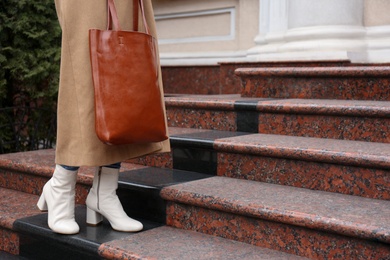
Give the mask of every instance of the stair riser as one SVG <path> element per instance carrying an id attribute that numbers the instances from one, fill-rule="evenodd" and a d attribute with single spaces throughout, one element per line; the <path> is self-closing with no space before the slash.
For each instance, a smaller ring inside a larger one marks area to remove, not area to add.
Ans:
<path id="1" fill-rule="evenodd" d="M 169 108 L 168 106 L 167 111 L 168 126 L 172 127 L 195 128 L 229 131 L 237 131 L 237 117 L 236 112 L 228 111 L 203 110 L 180 108 Z"/>
<path id="2" fill-rule="evenodd" d="M 390 170 L 369 168 L 346 165 L 281 158 L 265 157 L 252 155 L 220 152 L 214 152 L 216 157 L 216 161 L 214 161 L 211 151 L 205 150 L 200 154 L 201 150 L 192 151 L 193 148 L 188 147 L 185 154 L 189 154 L 189 158 L 176 158 L 170 159 L 173 168 L 177 169 L 193 171 L 214 175 L 271 183 L 332 192 L 378 199 L 390 200 Z M 157 166 L 161 164 L 169 164 L 158 160 L 153 156 L 142 157 L 146 159 L 139 159 L 140 164 L 151 166 Z M 208 159 L 211 161 L 199 161 L 199 158 Z M 180 151 L 183 149 L 177 148 L 172 149 Z"/>
<path id="3" fill-rule="evenodd" d="M 0 187 L 21 191 L 27 193 L 36 195 L 40 195 L 43 187 L 50 178 L 38 176 L 31 174 L 27 174 L 19 172 L 15 172 L 8 170 L 4 170 L 0 169 Z M 84 204 L 90 187 L 86 185 L 78 183 L 76 187 L 76 204 Z"/>
<path id="4" fill-rule="evenodd" d="M 312 137 L 362 141 L 390 143 L 390 118 L 370 117 L 363 117 L 336 115 L 309 114 L 304 114 L 296 113 L 286 114 L 275 111 L 274 113 L 249 111 L 224 111 L 202 110 L 179 108 L 167 108 L 168 122 L 168 126 L 173 127 L 194 128 L 227 131 L 239 131 L 256 133 Z"/>
<path id="5" fill-rule="evenodd" d="M 125 161 L 127 162 L 142 165 L 148 166 L 152 166 L 162 168 L 168 168 L 172 169 L 173 167 L 172 153 L 168 152 L 166 153 L 165 153 L 150 155 L 140 157 L 133 159 Z"/>
<path id="6" fill-rule="evenodd" d="M 343 77 L 339 78 L 335 77 L 317 77 L 313 78 L 309 77 L 274 77 L 270 76 L 266 77 L 242 76 L 243 91 L 241 93 L 243 97 L 279 98 L 323 99 L 364 100 L 373 100 L 390 101 L 390 92 L 388 88 L 390 81 L 389 77 L 379 78 L 373 78 L 369 77 L 365 78 Z"/>
<path id="7" fill-rule="evenodd" d="M 259 115 L 259 133 L 295 136 L 311 137 L 361 141 L 376 142 L 390 143 L 390 118 L 375 118 L 359 117 L 337 116 L 316 115 L 282 114 L 263 113 Z"/>
<path id="8" fill-rule="evenodd" d="M 266 157 L 254 156 L 241 154 L 219 153 L 217 174 L 221 176 L 258 181 L 276 184 L 340 193 L 365 197 L 379 199 L 390 200 L 390 171 L 382 169 L 364 168 L 351 166 L 305 161 Z"/>
<path id="9" fill-rule="evenodd" d="M 219 66 L 195 66 L 187 67 L 181 66 L 177 67 L 171 66 L 167 66 L 162 68 L 162 77 L 164 85 L 164 92 L 170 94 L 217 94 L 228 93 L 226 92 L 221 92 L 219 72 L 220 70 Z M 233 93 L 239 93 L 238 91 Z"/>
<path id="10" fill-rule="evenodd" d="M 0 251 L 4 251 L 12 254 L 17 255 L 19 254 L 19 245 L 20 243 L 19 236 L 17 233 L 7 229 L 0 228 Z"/>
<path id="11" fill-rule="evenodd" d="M 234 71 L 239 68 L 276 67 L 320 67 L 349 66 L 353 65 L 349 62 L 345 61 L 323 61 L 319 62 L 265 62 L 261 63 L 257 62 L 246 62 L 242 63 L 238 62 L 225 62 L 218 65 L 204 66 L 162 66 L 162 76 L 165 93 L 174 94 L 239 94 L 242 88 L 240 78 L 235 75 Z"/>
<path id="12" fill-rule="evenodd" d="M 385 244 L 333 234 L 323 231 L 309 229 L 304 227 L 296 226 L 259 219 L 236 215 L 228 213 L 169 202 L 167 209 L 167 224 L 173 227 L 200 232 L 207 234 L 214 235 L 254 245 L 268 248 L 314 259 L 386 259 L 390 254 L 390 247 Z"/>

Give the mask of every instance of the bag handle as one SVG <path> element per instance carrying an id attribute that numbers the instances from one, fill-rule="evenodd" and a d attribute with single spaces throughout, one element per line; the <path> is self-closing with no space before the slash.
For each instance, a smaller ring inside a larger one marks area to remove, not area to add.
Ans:
<path id="1" fill-rule="evenodd" d="M 115 30 L 120 31 L 121 29 L 115 5 L 114 0 L 107 0 L 107 20 L 108 18 L 107 25 L 107 30 Z M 146 19 L 144 7 L 143 0 L 133 0 L 133 29 L 134 31 L 138 31 L 138 9 L 140 9 L 142 15 L 143 21 L 145 28 L 147 34 L 150 34 L 148 25 Z M 114 26 L 115 29 L 113 29 L 113 24 Z"/>

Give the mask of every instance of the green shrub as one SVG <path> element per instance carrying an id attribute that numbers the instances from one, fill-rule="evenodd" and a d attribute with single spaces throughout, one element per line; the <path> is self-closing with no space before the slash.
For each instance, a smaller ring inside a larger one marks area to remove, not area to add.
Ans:
<path id="1" fill-rule="evenodd" d="M 15 140 L 24 139 L 31 141 L 36 136 L 42 136 L 35 131 L 44 131 L 47 126 L 44 122 L 40 128 L 30 129 L 28 125 L 23 131 L 15 131 L 15 126 L 10 127 L 10 124 L 16 124 L 19 119 L 15 117 L 24 111 L 44 111 L 40 109 L 55 111 L 55 107 L 58 87 L 60 56 L 61 31 L 56 14 L 53 0 L 0 0 L 0 108 L 13 107 L 12 112 L 0 117 L 0 143 L 6 143 L 11 139 Z M 31 122 L 32 118 L 31 113 L 27 114 L 24 120 Z M 26 136 L 20 137 L 15 137 L 13 132 L 20 132 Z M 49 118 L 41 122 L 53 121 Z M 7 151 L 13 151 L 10 147 Z"/>

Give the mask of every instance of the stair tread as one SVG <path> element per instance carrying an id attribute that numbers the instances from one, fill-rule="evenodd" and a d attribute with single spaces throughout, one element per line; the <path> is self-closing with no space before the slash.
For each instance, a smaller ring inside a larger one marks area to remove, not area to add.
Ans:
<path id="1" fill-rule="evenodd" d="M 248 135 L 217 140 L 214 144 L 214 148 L 219 151 L 233 151 L 242 153 L 294 158 L 335 163 L 340 162 L 350 164 L 390 168 L 390 145 L 385 143 L 379 143 L 359 141 L 341 140 L 320 138 L 306 137 L 263 134 L 252 134 Z"/>
<path id="2" fill-rule="evenodd" d="M 101 244 L 110 241 L 125 238 L 134 234 L 135 233 L 131 233 L 114 231 L 106 219 L 103 223 L 95 227 L 87 226 L 85 219 L 86 219 L 86 207 L 83 205 L 77 205 L 75 209 L 75 218 L 80 227 L 80 233 L 66 236 L 52 232 L 47 225 L 47 214 L 42 214 L 19 219 L 14 222 L 14 229 L 18 232 L 28 236 L 32 237 L 38 241 L 35 247 L 40 245 L 43 241 L 50 245 L 46 250 L 50 250 L 47 252 L 40 252 L 54 256 L 61 256 L 62 252 L 56 252 L 61 248 L 68 247 L 67 251 L 74 252 L 76 256 L 82 254 L 98 257 L 98 249 Z M 162 224 L 140 219 L 144 226 L 144 228 L 142 232 L 162 225 Z M 34 243 L 32 246 L 28 246 L 27 250 L 32 253 L 38 249 L 34 249 Z M 50 249 L 52 246 L 55 249 Z"/>
<path id="3" fill-rule="evenodd" d="M 38 196 L 16 191 L 0 188 L 1 204 L 0 224 L 36 239 L 39 243 L 23 245 L 28 250 L 21 253 L 28 259 L 29 253 L 33 252 L 37 258 L 41 252 L 36 246 L 45 247 L 44 253 L 54 257 L 58 254 L 64 254 L 56 247 L 71 247 L 69 254 L 79 257 L 81 253 L 98 258 L 98 249 L 103 256 L 127 256 L 154 257 L 154 259 L 268 259 L 306 259 L 301 257 L 295 256 L 280 252 L 222 238 L 166 227 L 159 228 L 160 224 L 149 221 L 141 220 L 144 224 L 144 231 L 137 233 L 128 233 L 113 231 L 106 219 L 103 224 L 96 227 L 90 227 L 85 224 L 85 206 L 78 205 L 75 211 L 76 219 L 80 227 L 80 233 L 66 236 L 53 233 L 47 226 L 47 214 L 39 212 L 35 205 Z M 175 250 L 170 249 L 175 245 Z M 45 245 L 41 244 L 45 240 Z"/>
<path id="4" fill-rule="evenodd" d="M 325 230 L 341 234 L 390 243 L 390 201 L 372 199 L 321 191 L 317 191 L 293 187 L 222 177 L 213 177 L 206 180 L 201 180 L 168 187 L 163 189 L 161 194 L 164 199 L 182 203 L 254 217 L 316 229 Z"/>
<path id="5" fill-rule="evenodd" d="M 382 143 L 321 138 L 249 133 L 199 129 L 190 129 L 174 127 L 169 128 L 171 142 L 173 146 L 178 145 L 186 145 L 211 149 L 222 152 L 241 153 L 264 156 L 289 158 L 349 165 L 365 166 L 379 168 L 390 168 L 390 146 L 386 143 Z M 50 177 L 54 168 L 54 149 L 0 155 L 0 167 Z M 91 181 L 92 172 L 90 167 L 82 167 L 79 172 L 79 181 L 90 185 Z M 123 170 L 132 169 L 135 167 L 142 167 L 129 163 L 122 163 Z"/>
<path id="6" fill-rule="evenodd" d="M 101 255 L 110 259 L 115 257 L 119 259 L 187 259 L 227 259 L 225 260 L 245 259 L 307 259 L 302 257 L 296 256 L 281 252 L 251 245 L 222 238 L 184 230 L 164 226 L 134 235 L 121 240 L 108 242 L 102 245 L 99 249 Z"/>
<path id="7" fill-rule="evenodd" d="M 139 169 L 129 170 L 125 171 L 120 174 L 119 179 L 119 187 L 125 187 L 130 183 L 134 186 L 141 188 L 151 189 L 155 189 L 159 190 L 164 187 L 176 184 L 200 179 L 209 178 L 211 175 L 205 174 L 174 169 L 169 169 L 150 167 L 144 167 Z"/>
<path id="8" fill-rule="evenodd" d="M 198 146 L 207 145 L 217 151 L 242 153 L 249 154 L 291 158 L 326 162 L 388 168 L 390 167 L 390 146 L 386 143 L 382 143 L 358 141 L 331 139 L 308 137 L 248 133 L 198 129 L 185 129 L 172 127 L 171 138 L 172 144 L 179 143 Z"/>
<path id="9" fill-rule="evenodd" d="M 28 217 L 43 213 L 35 206 L 38 200 L 38 196 L 22 192 L 4 188 L 0 188 L 0 226 L 8 229 L 12 230 L 14 222 L 18 219 Z"/>
<path id="10" fill-rule="evenodd" d="M 192 174 L 178 170 L 155 168 L 126 162 L 122 162 L 121 169 L 120 180 L 122 185 L 125 185 L 127 181 L 132 181 L 146 187 L 158 187 L 160 188 L 169 184 L 195 179 L 208 177 L 206 175 L 198 173 Z M 26 152 L 5 154 L 0 154 L 0 168 L 51 178 L 55 167 L 54 159 L 55 153 L 55 149 L 46 149 Z M 77 178 L 79 183 L 91 185 L 92 183 L 94 172 L 94 167 L 80 167 Z M 151 178 L 152 173 L 156 178 Z"/>
<path id="11" fill-rule="evenodd" d="M 239 95 L 179 95 L 171 97 L 165 97 L 165 102 L 167 107 L 177 107 L 197 109 L 220 110 L 247 110 L 263 112 L 311 114 L 332 115 L 361 116 L 380 117 L 390 117 L 390 101 L 353 100 L 315 99 L 285 99 L 263 98 L 246 98 Z"/>
<path id="12" fill-rule="evenodd" d="M 324 67 L 268 67 L 246 68 L 239 68 L 235 70 L 235 74 L 239 76 L 251 76 L 274 77 L 284 77 L 288 76 L 299 77 L 352 77 L 356 78 L 363 77 L 390 77 L 390 66 L 347 66 L 343 67 L 339 66 L 326 66 Z"/>

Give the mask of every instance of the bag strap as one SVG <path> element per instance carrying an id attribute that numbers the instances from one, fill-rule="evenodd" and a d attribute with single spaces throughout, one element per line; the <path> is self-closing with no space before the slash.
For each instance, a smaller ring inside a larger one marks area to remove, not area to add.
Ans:
<path id="1" fill-rule="evenodd" d="M 139 4 L 138 0 L 133 0 L 133 29 L 134 31 L 138 31 L 138 22 L 139 16 L 138 18 L 139 8 Z"/>
<path id="2" fill-rule="evenodd" d="M 119 24 L 119 20 L 117 14 L 117 12 L 115 6 L 114 0 L 108 0 L 107 3 L 107 30 L 113 30 L 112 24 L 113 26 L 114 24 L 115 30 L 121 30 L 121 28 Z"/>
<path id="3" fill-rule="evenodd" d="M 107 22 L 107 30 L 116 30 L 120 31 L 121 29 L 119 22 L 115 5 L 114 0 L 107 0 L 107 13 L 108 11 L 107 17 L 108 21 Z M 133 29 L 134 31 L 138 31 L 138 9 L 142 10 L 141 11 L 143 21 L 145 28 L 147 34 L 150 34 L 149 27 L 146 19 L 144 7 L 143 0 L 133 0 Z M 114 29 L 113 27 L 114 24 Z"/>

